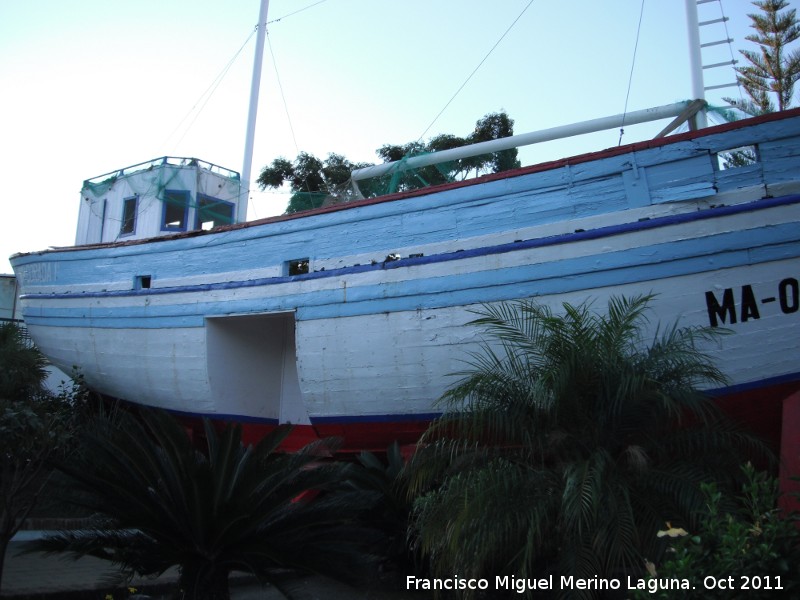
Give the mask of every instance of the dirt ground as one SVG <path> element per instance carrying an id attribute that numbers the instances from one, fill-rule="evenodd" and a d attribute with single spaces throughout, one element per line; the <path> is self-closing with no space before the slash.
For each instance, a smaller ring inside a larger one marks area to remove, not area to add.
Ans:
<path id="1" fill-rule="evenodd" d="M 385 589 L 386 586 L 374 586 L 370 589 L 359 589 L 319 576 L 308 576 L 294 580 L 287 586 L 293 600 L 427 600 L 432 597 L 423 592 L 411 591 L 393 591 Z M 233 600 L 285 600 L 285 596 L 281 595 L 276 589 L 269 587 L 262 587 L 257 584 L 234 586 L 231 590 Z"/>
<path id="2" fill-rule="evenodd" d="M 3 571 L 1 598 L 19 600 L 33 598 L 51 600 L 101 600 L 109 591 L 116 600 L 168 600 L 177 582 L 177 571 L 173 568 L 156 579 L 136 578 L 129 584 L 138 590 L 130 595 L 120 581 L 119 573 L 110 563 L 91 557 L 72 558 L 62 555 L 47 555 L 40 553 L 21 553 L 23 540 L 11 542 Z M 403 590 L 401 582 L 391 585 L 376 580 L 373 584 L 360 589 L 320 576 L 288 576 L 283 578 L 281 584 L 292 600 L 427 600 L 431 597 L 425 592 Z M 272 586 L 261 586 L 253 576 L 237 573 L 231 575 L 231 594 L 233 600 L 287 600 L 285 596 Z"/>

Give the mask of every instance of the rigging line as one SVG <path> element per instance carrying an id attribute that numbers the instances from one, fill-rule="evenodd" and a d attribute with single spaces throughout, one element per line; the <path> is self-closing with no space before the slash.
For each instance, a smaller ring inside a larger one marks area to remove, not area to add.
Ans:
<path id="1" fill-rule="evenodd" d="M 737 89 L 739 94 L 740 102 L 744 103 L 744 97 L 742 91 L 742 87 L 739 81 L 739 77 L 735 65 L 738 61 L 736 61 L 731 41 L 729 41 L 728 46 L 734 73 L 736 73 Z M 724 25 L 726 39 L 732 40 L 728 28 L 727 21 L 723 5 L 722 0 L 718 0 L 719 7 L 721 16 L 723 20 L 723 27 Z"/>
<path id="2" fill-rule="evenodd" d="M 205 107 L 208 103 L 216 90 L 222 82 L 225 74 L 227 74 L 230 65 L 230 63 L 224 72 L 223 76 L 219 78 L 210 93 L 206 97 L 202 104 L 176 143 L 176 147 L 179 146 L 201 114 Z"/>
<path id="3" fill-rule="evenodd" d="M 303 8 L 301 8 L 293 12 L 283 16 L 267 22 L 266 25 L 268 25 L 279 22 L 284 19 L 295 15 L 299 13 L 314 7 L 327 1 L 328 0 L 320 0 L 316 2 Z"/>
<path id="4" fill-rule="evenodd" d="M 181 120 L 178 124 L 161 144 L 162 149 L 181 127 L 197 107 L 198 104 L 206 97 L 205 101 L 181 137 L 176 144 L 176 147 L 182 141 L 211 97 L 233 64 L 257 31 L 258 27 L 257 24 L 241 46 L 227 64 L 195 102 L 192 107 Z"/>
<path id="5" fill-rule="evenodd" d="M 280 93 L 287 119 L 296 152 L 300 153 L 293 126 L 291 117 L 289 112 L 288 105 L 284 92 L 281 81 L 274 52 L 271 43 L 270 37 L 267 30 L 266 38 L 275 72 L 278 88 Z"/>
<path id="6" fill-rule="evenodd" d="M 300 152 L 297 142 L 295 132 L 289 110 L 288 105 L 282 85 L 275 57 L 271 43 L 270 36 L 267 34 L 267 41 L 275 72 L 279 91 L 284 107 L 290 131 L 297 155 L 299 158 Z M 308 186 L 307 182 L 305 182 L 307 191 L 307 193 L 312 194 L 313 193 Z"/>
<path id="7" fill-rule="evenodd" d="M 640 37 L 641 27 L 643 16 L 645 0 L 642 0 L 638 24 L 635 44 L 631 68 L 624 106 L 622 124 L 620 128 L 620 133 L 618 142 L 618 146 L 621 145 L 622 138 L 624 134 L 625 117 L 626 117 L 633 76 Z"/>
<path id="8" fill-rule="evenodd" d="M 480 62 L 461 85 L 433 120 L 418 138 L 417 142 L 421 141 L 422 139 L 446 110 L 475 74 L 525 13 L 535 0 L 530 0 L 520 13 L 492 47 Z"/>

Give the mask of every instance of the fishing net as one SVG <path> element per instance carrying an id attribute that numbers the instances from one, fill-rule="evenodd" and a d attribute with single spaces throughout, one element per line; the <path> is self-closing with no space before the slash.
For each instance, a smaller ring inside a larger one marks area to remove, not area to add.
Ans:
<path id="1" fill-rule="evenodd" d="M 220 200 L 204 193 L 204 174 L 216 169 L 222 174 L 238 183 L 238 174 L 232 171 L 228 172 L 209 163 L 204 163 L 195 159 L 164 157 L 84 181 L 82 192 L 84 198 L 96 200 L 106 197 L 114 186 L 125 186 L 123 196 L 137 196 L 141 202 L 137 210 L 138 214 L 143 214 L 155 203 L 163 203 L 165 214 L 164 219 L 166 224 L 178 223 L 184 228 L 187 224 L 182 222 L 185 217 L 187 208 L 195 208 L 195 226 L 206 229 L 235 222 L 235 206 L 229 201 Z M 197 193 L 192 195 L 187 190 L 185 168 L 190 168 L 197 171 L 196 186 Z M 115 221 L 119 220 L 107 215 L 106 220 Z"/>

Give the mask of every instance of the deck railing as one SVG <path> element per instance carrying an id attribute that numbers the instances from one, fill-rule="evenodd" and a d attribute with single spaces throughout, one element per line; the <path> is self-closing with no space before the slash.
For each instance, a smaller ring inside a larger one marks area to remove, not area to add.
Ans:
<path id="1" fill-rule="evenodd" d="M 238 181 L 241 178 L 238 172 L 222 167 L 206 161 L 190 157 L 176 157 L 164 156 L 123 168 L 88 179 L 84 181 L 84 188 L 88 185 L 101 183 L 109 179 L 122 177 L 137 172 L 166 165 L 179 166 L 196 166 L 219 175 Z"/>

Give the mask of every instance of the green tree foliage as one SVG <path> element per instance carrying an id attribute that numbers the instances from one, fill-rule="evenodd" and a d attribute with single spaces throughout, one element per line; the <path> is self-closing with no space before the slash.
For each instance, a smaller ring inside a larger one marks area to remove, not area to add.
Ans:
<path id="1" fill-rule="evenodd" d="M 2 570 L 8 543 L 34 509 L 49 479 L 49 460 L 68 449 L 75 421 L 69 392 L 57 397 L 44 389 L 43 382 L 46 376 L 46 360 L 24 335 L 22 329 L 13 323 L 5 323 L 0 326 L 0 586 L 2 586 Z"/>
<path id="2" fill-rule="evenodd" d="M 264 167 L 256 181 L 261 189 L 281 187 L 284 183 L 288 183 L 292 193 L 286 212 L 290 214 L 348 200 L 353 196 L 349 187 L 350 171 L 370 165 L 363 163 L 351 163 L 342 155 L 331 153 L 324 161 L 306 152 L 301 152 L 293 163 L 282 157 L 275 159 L 272 164 Z"/>
<path id="3" fill-rule="evenodd" d="M 758 51 L 740 50 L 748 64 L 736 68 L 738 80 L 749 98 L 740 100 L 725 98 L 725 100 L 745 113 L 753 116 L 790 108 L 796 82 L 800 79 L 800 49 L 789 51 L 788 46 L 800 37 L 800 25 L 797 20 L 795 8 L 781 12 L 790 5 L 786 0 L 759 0 L 752 2 L 762 13 L 748 15 L 752 22 L 751 27 L 757 32 L 745 38 L 759 46 Z"/>
<path id="4" fill-rule="evenodd" d="M 797 515 L 782 515 L 777 507 L 779 493 L 777 479 L 754 469 L 751 464 L 743 466 L 744 482 L 735 503 L 735 510 L 725 510 L 723 494 L 715 483 L 703 484 L 703 490 L 706 506 L 697 528 L 689 532 L 677 530 L 681 535 L 671 537 L 663 536 L 669 543 L 663 562 L 653 572 L 654 577 L 664 579 L 688 579 L 696 589 L 681 592 L 681 599 L 727 599 L 738 598 L 750 600 L 800 597 L 800 523 Z M 719 578 L 733 576 L 734 590 L 718 587 L 707 589 L 702 583 L 709 575 Z M 675 592 L 663 591 L 656 594 L 641 591 L 636 597 L 669 600 L 675 597 Z"/>
<path id="5" fill-rule="evenodd" d="M 689 523 L 704 500 L 699 486 L 704 480 L 729 481 L 740 464 L 733 450 L 744 444 L 760 446 L 728 425 L 712 401 L 696 390 L 699 384 L 722 384 L 724 376 L 697 346 L 719 335 L 708 328 L 667 328 L 648 343 L 643 334 L 649 297 L 610 299 L 606 315 L 593 313 L 588 305 L 563 305 L 564 314 L 555 314 L 547 307 L 528 301 L 484 307 L 476 324 L 486 329 L 487 341 L 482 351 L 473 355 L 463 378 L 442 397 L 448 412 L 429 429 L 411 465 L 416 490 L 422 493 L 415 506 L 414 530 L 418 545 L 438 576 L 467 573 L 472 577 L 491 577 L 502 573 L 531 578 L 551 573 L 584 577 L 612 577 L 641 571 L 644 557 L 652 556 L 656 531 L 667 521 Z M 575 590 L 572 597 L 590 597 L 596 592 Z"/>
<path id="6" fill-rule="evenodd" d="M 309 494 L 332 489 L 347 477 L 348 466 L 324 461 L 334 448 L 332 441 L 317 442 L 293 454 L 275 453 L 291 427 L 280 427 L 253 447 L 242 446 L 240 427 L 231 425 L 219 433 L 206 421 L 206 451 L 199 451 L 183 428 L 165 412 L 144 411 L 136 418 L 125 414 L 116 425 L 102 424 L 87 433 L 83 454 L 59 466 L 71 480 L 68 499 L 98 515 L 96 529 L 64 533 L 33 545 L 30 549 L 90 555 L 113 561 L 130 574 L 156 575 L 177 564 L 180 570 L 180 597 L 189 600 L 216 600 L 229 598 L 228 577 L 231 570 L 248 571 L 281 589 L 283 570 L 304 569 L 341 578 L 355 575 L 370 563 L 362 548 L 373 541 L 368 532 L 353 521 L 352 514 L 366 504 L 364 495 L 353 492 Z"/>
<path id="7" fill-rule="evenodd" d="M 520 167 L 516 148 L 411 170 L 399 169 L 393 176 L 393 181 L 389 184 L 392 191 L 406 191 L 463 179 L 488 173 L 494 173 Z M 437 136 L 424 143 L 417 141 L 401 145 L 385 145 L 376 152 L 386 162 L 401 161 L 406 158 L 423 154 L 456 148 L 487 141 L 512 136 L 514 121 L 504 112 L 488 114 L 476 122 L 474 131 L 463 138 L 447 134 Z"/>
<path id="8" fill-rule="evenodd" d="M 351 171 L 373 165 L 366 163 L 351 163 L 342 155 L 331 153 L 324 161 L 302 151 L 293 163 L 281 156 L 262 169 L 256 183 L 263 189 L 280 187 L 287 182 L 292 193 L 286 212 L 291 213 L 348 201 L 356 198 L 350 184 Z M 401 168 L 394 175 L 359 184 L 361 195 L 370 197 L 395 191 L 406 191 L 465 178 L 472 175 L 497 172 L 519 167 L 516 148 L 464 159 L 449 163 L 408 171 Z M 444 133 L 431 139 L 426 143 L 416 141 L 401 145 L 383 145 L 376 153 L 385 162 L 401 161 L 409 157 L 501 138 L 513 135 L 513 120 L 504 112 L 488 114 L 476 122 L 475 130 L 464 138 Z"/>

